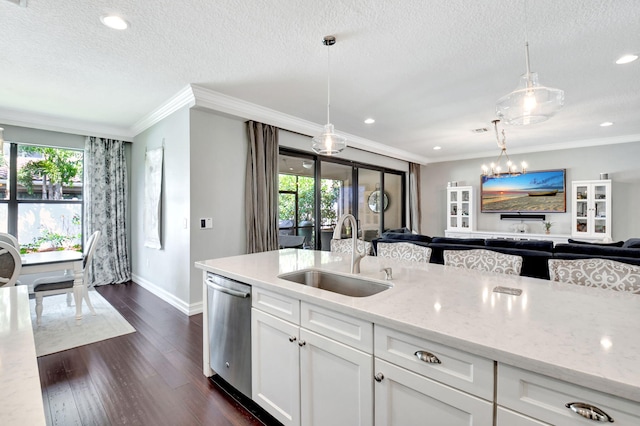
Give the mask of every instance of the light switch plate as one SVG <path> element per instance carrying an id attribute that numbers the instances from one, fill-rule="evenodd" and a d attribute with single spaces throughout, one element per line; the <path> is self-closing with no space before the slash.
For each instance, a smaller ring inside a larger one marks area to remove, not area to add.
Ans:
<path id="1" fill-rule="evenodd" d="M 200 224 L 200 229 L 212 229 L 213 227 L 212 222 L 212 218 L 200 218 L 199 222 Z"/>

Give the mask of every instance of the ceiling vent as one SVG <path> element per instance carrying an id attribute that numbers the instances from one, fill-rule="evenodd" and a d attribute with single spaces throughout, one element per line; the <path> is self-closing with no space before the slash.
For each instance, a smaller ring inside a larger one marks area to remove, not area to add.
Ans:
<path id="1" fill-rule="evenodd" d="M 27 0 L 6 0 L 9 2 L 17 5 L 23 7 L 27 7 Z"/>
<path id="2" fill-rule="evenodd" d="M 488 132 L 488 128 L 477 128 L 475 129 L 471 129 L 472 133 L 476 133 L 476 134 Z"/>

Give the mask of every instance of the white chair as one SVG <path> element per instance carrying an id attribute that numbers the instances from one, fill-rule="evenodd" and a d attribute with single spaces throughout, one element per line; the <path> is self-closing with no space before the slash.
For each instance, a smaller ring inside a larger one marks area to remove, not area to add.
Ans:
<path id="1" fill-rule="evenodd" d="M 450 266 L 483 271 L 500 273 L 514 275 L 520 275 L 523 260 L 521 256 L 510 255 L 483 249 L 473 249 L 471 250 L 446 250 L 443 252 L 444 264 Z"/>
<path id="2" fill-rule="evenodd" d="M 606 259 L 594 258 L 588 259 L 549 259 L 548 263 L 549 267 L 550 280 L 560 282 L 605 289 L 640 294 L 640 266 L 628 264 L 621 262 Z"/>
<path id="3" fill-rule="evenodd" d="M 74 291 L 74 276 L 62 275 L 64 276 L 49 277 L 36 279 L 33 284 L 36 303 L 36 308 L 37 324 L 41 325 L 41 320 L 43 308 L 43 298 L 47 296 L 67 293 L 67 305 L 71 307 L 71 296 Z M 83 262 L 83 275 L 82 279 L 83 293 L 81 298 L 75 300 L 76 305 L 81 304 L 84 299 L 92 314 L 95 315 L 95 310 L 90 300 L 88 292 L 88 279 L 89 267 L 100 236 L 100 231 L 95 231 L 88 239 L 86 243 Z"/>
<path id="4" fill-rule="evenodd" d="M 11 244 L 0 240 L 0 287 L 5 287 L 14 286 L 20 274 L 22 263 L 20 255 L 16 248 Z"/>
<path id="5" fill-rule="evenodd" d="M 428 263 L 430 259 L 432 251 L 431 248 L 405 242 L 393 243 L 389 243 L 379 242 L 377 245 L 377 254 L 379 257 L 402 260 Z"/>
<path id="6" fill-rule="evenodd" d="M 17 238 L 10 234 L 0 232 L 0 242 L 5 242 L 10 244 L 19 251 L 20 247 Z"/>

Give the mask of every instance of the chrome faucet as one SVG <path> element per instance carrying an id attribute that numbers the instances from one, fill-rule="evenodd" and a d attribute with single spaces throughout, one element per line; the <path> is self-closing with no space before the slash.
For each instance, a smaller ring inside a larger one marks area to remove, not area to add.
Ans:
<path id="1" fill-rule="evenodd" d="M 360 273 L 360 262 L 366 255 L 364 244 L 362 252 L 358 251 L 358 226 L 355 217 L 351 214 L 344 214 L 339 218 L 335 228 L 333 238 L 336 239 L 340 239 L 342 227 L 345 221 L 349 221 L 351 225 L 352 250 L 351 267 L 351 273 Z"/>

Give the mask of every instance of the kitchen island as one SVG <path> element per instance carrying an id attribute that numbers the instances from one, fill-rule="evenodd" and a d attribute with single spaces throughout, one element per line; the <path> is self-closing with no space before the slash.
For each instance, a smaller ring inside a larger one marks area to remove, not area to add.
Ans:
<path id="1" fill-rule="evenodd" d="M 385 275 L 381 268 L 392 267 L 392 288 L 368 297 L 352 297 L 298 284 L 279 278 L 280 274 L 308 268 L 345 273 L 349 271 L 350 255 L 306 250 L 288 249 L 284 250 L 196 262 L 198 268 L 249 284 L 255 289 L 261 289 L 372 323 L 375 328 L 393 330 L 495 362 L 498 372 L 511 367 L 589 389 L 610 396 L 622 398 L 626 412 L 640 418 L 640 297 L 636 295 L 564 284 L 531 278 L 463 270 L 435 264 L 412 264 L 374 257 L 365 257 L 361 263 L 361 277 L 383 282 Z M 495 287 L 523 290 L 520 296 L 493 292 Z"/>

